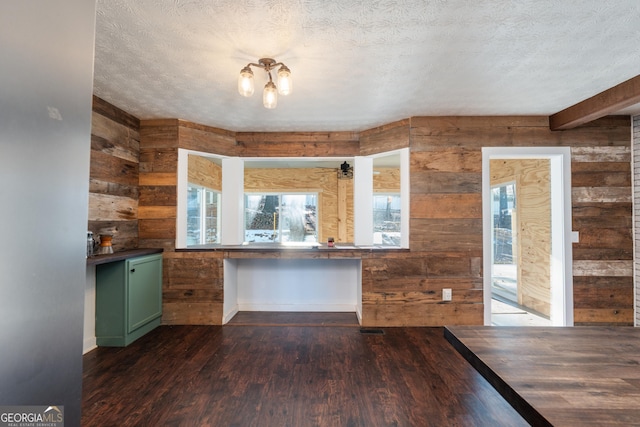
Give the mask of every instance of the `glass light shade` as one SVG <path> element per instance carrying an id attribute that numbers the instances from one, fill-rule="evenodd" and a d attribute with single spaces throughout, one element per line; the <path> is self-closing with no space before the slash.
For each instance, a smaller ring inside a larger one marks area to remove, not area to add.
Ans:
<path id="1" fill-rule="evenodd" d="M 241 95 L 245 97 L 250 97 L 254 92 L 254 86 L 253 71 L 248 67 L 246 67 L 241 70 L 238 81 L 238 90 Z"/>
<path id="2" fill-rule="evenodd" d="M 263 94 L 263 103 L 264 107 L 268 109 L 272 109 L 276 108 L 277 104 L 277 99 L 278 93 L 277 89 L 275 85 L 271 80 L 265 86 Z"/>
<path id="3" fill-rule="evenodd" d="M 286 66 L 282 65 L 278 71 L 278 83 L 277 85 L 279 94 L 286 96 L 292 92 L 292 85 L 291 72 Z"/>

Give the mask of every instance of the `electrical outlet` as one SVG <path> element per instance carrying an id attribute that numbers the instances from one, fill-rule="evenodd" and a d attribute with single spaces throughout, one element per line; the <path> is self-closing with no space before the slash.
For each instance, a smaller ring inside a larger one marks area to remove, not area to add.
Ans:
<path id="1" fill-rule="evenodd" d="M 443 288 L 442 291 L 442 300 L 445 301 L 451 301 L 452 299 L 452 289 L 448 288 Z"/>

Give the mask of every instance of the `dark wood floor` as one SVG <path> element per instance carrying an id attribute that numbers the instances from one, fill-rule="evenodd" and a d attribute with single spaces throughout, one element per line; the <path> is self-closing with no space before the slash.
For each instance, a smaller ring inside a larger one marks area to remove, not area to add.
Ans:
<path id="1" fill-rule="evenodd" d="M 236 326 L 240 325 L 245 326 L 328 326 L 359 327 L 359 322 L 355 312 L 251 312 L 246 311 L 239 312 L 229 321 L 228 325 Z"/>
<path id="2" fill-rule="evenodd" d="M 444 339 L 443 328 L 386 328 L 383 334 L 363 334 L 359 327 L 308 326 L 162 326 L 125 348 L 99 348 L 84 355 L 83 411 L 82 422 L 84 426 L 452 426 L 522 426 L 527 424 L 481 375 Z"/>
<path id="3" fill-rule="evenodd" d="M 452 326 L 446 328 L 446 337 L 496 388 L 534 426 L 640 426 L 640 328 L 626 327 L 584 327 L 562 328 L 544 327 L 532 328 Z"/>

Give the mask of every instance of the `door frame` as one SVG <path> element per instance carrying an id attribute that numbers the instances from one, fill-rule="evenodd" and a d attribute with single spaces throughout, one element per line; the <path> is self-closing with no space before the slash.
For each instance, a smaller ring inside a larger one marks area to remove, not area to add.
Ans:
<path id="1" fill-rule="evenodd" d="M 572 262 L 572 246 L 574 235 L 571 228 L 572 222 L 571 189 L 571 147 L 482 147 L 482 208 L 483 230 L 483 279 L 484 325 L 491 325 L 491 254 L 492 246 L 491 223 L 491 197 L 490 160 L 499 159 L 549 159 L 551 174 L 551 266 L 551 322 L 553 326 L 573 326 L 573 285 Z"/>

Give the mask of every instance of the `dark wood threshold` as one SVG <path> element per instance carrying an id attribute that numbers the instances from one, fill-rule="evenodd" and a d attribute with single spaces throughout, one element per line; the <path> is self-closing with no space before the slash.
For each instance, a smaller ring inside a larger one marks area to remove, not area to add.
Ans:
<path id="1" fill-rule="evenodd" d="M 230 326 L 322 326 L 345 327 L 360 327 L 356 313 L 352 312 L 274 312 L 252 311 L 240 311 L 226 324 Z"/>
<path id="2" fill-rule="evenodd" d="M 448 327 L 444 327 L 444 336 L 451 344 L 499 393 L 520 415 L 532 425 L 537 426 L 552 426 L 552 424 L 530 404 L 521 396 L 488 365 L 480 358 L 459 339 L 451 331 Z"/>
<path id="3" fill-rule="evenodd" d="M 596 326 L 562 327 L 499 327 L 477 326 L 447 326 L 444 331 L 444 337 L 497 391 L 517 412 L 531 424 L 537 426 L 621 426 L 640 425 L 640 328 L 619 326 L 613 327 Z"/>

